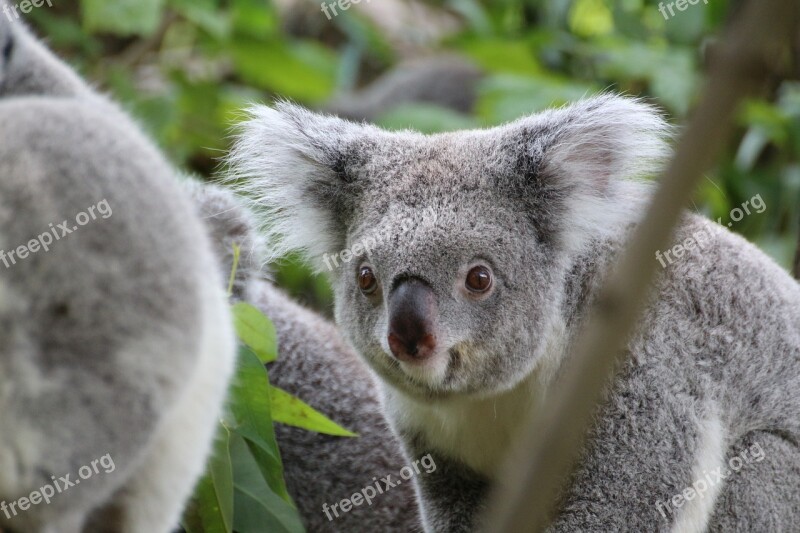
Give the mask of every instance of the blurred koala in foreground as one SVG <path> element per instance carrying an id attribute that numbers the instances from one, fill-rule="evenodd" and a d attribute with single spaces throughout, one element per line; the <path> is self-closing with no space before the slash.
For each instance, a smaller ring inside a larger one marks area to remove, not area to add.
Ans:
<path id="1" fill-rule="evenodd" d="M 235 340 L 223 287 L 224 280 L 205 230 L 169 164 L 118 106 L 95 92 L 20 25 L 0 15 L 0 529 L 4 532 L 169 532 L 178 524 L 184 504 L 204 468 L 234 362 Z"/>
<path id="2" fill-rule="evenodd" d="M 231 156 L 231 180 L 266 213 L 269 250 L 275 256 L 299 250 L 322 272 L 326 256 L 344 258 L 332 269 L 337 321 L 345 337 L 379 377 L 387 416 L 412 459 L 432 452 L 438 473 L 417 479 L 426 532 L 470 532 L 525 421 L 547 407 L 547 396 L 597 290 L 645 208 L 651 187 L 635 178 L 655 172 L 666 153 L 666 124 L 651 107 L 633 99 L 604 95 L 494 128 L 433 135 L 389 131 L 314 113 L 288 103 L 254 108 Z M 699 232 L 712 236 L 663 271 L 628 349 L 629 358 L 599 411 L 579 468 L 566 488 L 551 531 L 619 531 L 790 530 L 800 521 L 800 461 L 800 286 L 752 244 L 705 219 L 687 214 L 674 235 L 679 243 Z M 752 472 L 722 476 L 737 453 L 756 448 L 762 450 Z"/>

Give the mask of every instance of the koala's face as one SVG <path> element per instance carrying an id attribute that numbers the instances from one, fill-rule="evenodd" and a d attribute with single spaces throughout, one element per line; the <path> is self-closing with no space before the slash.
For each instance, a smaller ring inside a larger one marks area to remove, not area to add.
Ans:
<path id="1" fill-rule="evenodd" d="M 505 182 L 510 162 L 503 157 L 491 158 L 492 139 L 483 134 L 468 135 L 397 139 L 375 150 L 368 168 L 351 168 L 354 181 L 369 183 L 354 206 L 354 225 L 346 232 L 346 254 L 325 255 L 323 261 L 334 277 L 337 320 L 353 344 L 381 376 L 403 390 L 418 395 L 444 395 L 450 393 L 478 393 L 511 387 L 537 363 L 549 333 L 550 318 L 559 312 L 563 263 L 554 239 L 526 212 L 526 202 L 516 198 Z"/>
<path id="2" fill-rule="evenodd" d="M 291 249 L 303 249 L 322 271 L 330 273 L 335 288 L 337 321 L 350 341 L 381 377 L 404 392 L 427 399 L 457 394 L 483 395 L 512 387 L 530 373 L 554 344 L 554 333 L 561 319 L 565 286 L 571 258 L 591 239 L 602 238 L 604 225 L 617 225 L 624 210 L 613 178 L 631 175 L 663 154 L 663 123 L 648 107 L 631 100 L 603 96 L 566 109 L 524 119 L 500 128 L 428 136 L 407 132 L 394 133 L 315 114 L 285 104 L 256 111 L 231 159 L 236 178 L 255 178 L 247 188 L 267 207 L 275 254 Z"/>

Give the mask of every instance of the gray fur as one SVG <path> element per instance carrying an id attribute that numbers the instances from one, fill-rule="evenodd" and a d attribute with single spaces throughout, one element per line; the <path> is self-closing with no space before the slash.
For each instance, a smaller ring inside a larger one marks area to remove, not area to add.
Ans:
<path id="1" fill-rule="evenodd" d="M 222 287 L 222 278 L 203 227 L 176 181 L 175 173 L 135 125 L 116 105 L 95 93 L 19 24 L 0 19 L 0 250 L 13 251 L 67 219 L 70 231 L 77 215 L 104 200 L 111 211 L 53 242 L 49 248 L 0 266 L 0 502 L 12 502 L 67 474 L 75 481 L 80 468 L 108 454 L 114 460 L 114 471 L 98 473 L 43 503 L 9 517 L 0 512 L 0 529 L 17 532 L 140 531 L 167 532 L 177 525 L 183 505 L 203 467 L 233 364 L 234 340 Z"/>
<path id="2" fill-rule="evenodd" d="M 234 248 L 238 246 L 240 253 L 232 289 L 232 296 L 235 301 L 249 301 L 257 297 L 261 288 L 258 282 L 266 278 L 262 262 L 265 254 L 263 240 L 258 232 L 254 216 L 246 208 L 231 192 L 216 185 L 202 183 L 193 179 L 186 179 L 185 185 L 193 202 L 195 209 L 208 231 L 217 260 L 220 261 L 222 271 L 229 275 L 234 269 Z"/>
<path id="3" fill-rule="evenodd" d="M 747 466 L 740 474 L 731 476 L 717 502 L 709 529 L 710 533 L 729 533 L 794 531 L 800 523 L 800 459 L 800 446 L 783 435 L 764 431 L 756 431 L 747 435 L 731 448 L 728 454 L 729 459 L 741 455 L 742 451 L 759 444 L 764 450 L 764 460 Z"/>
<path id="4" fill-rule="evenodd" d="M 345 336 L 380 377 L 388 417 L 412 456 L 429 449 L 452 464 L 442 470 L 475 487 L 497 483 L 501 462 L 515 444 L 522 421 L 547 408 L 547 390 L 562 365 L 589 303 L 643 210 L 650 190 L 634 178 L 655 172 L 667 151 L 664 140 L 669 130 L 655 111 L 638 101 L 606 95 L 490 129 L 426 136 L 412 132 L 393 133 L 316 114 L 288 104 L 254 108 L 231 157 L 233 179 L 267 213 L 265 230 L 275 254 L 298 249 L 322 270 L 325 256 L 356 249 L 355 258 L 330 272 L 336 296 L 336 318 Z M 796 463 L 800 433 L 800 287 L 753 245 L 704 219 L 687 215 L 676 235 L 676 243 L 703 229 L 711 235 L 703 250 L 697 247 L 663 272 L 628 350 L 629 358 L 598 415 L 579 469 L 565 491 L 552 531 L 701 531 L 730 519 L 723 506 L 738 500 L 755 514 L 747 519 L 788 531 L 798 514 L 788 502 L 800 500 L 800 481 L 785 475 L 772 484 L 756 473 L 749 480 L 780 504 L 769 517 L 759 515 L 755 505 L 763 497 L 726 493 L 724 482 L 704 499 L 697 498 L 665 521 L 654 504 L 688 488 L 704 470 L 723 464 L 726 455 L 753 435 L 768 434 L 767 448 Z M 424 364 L 397 362 L 386 341 L 393 288 L 411 277 L 422 281 L 435 294 L 437 353 Z M 433 481 L 422 477 L 423 513 L 428 531 L 470 531 L 479 504 L 464 513 L 452 481 Z M 487 265 L 494 273 L 495 287 L 484 297 L 471 297 L 462 290 L 467 269 L 476 262 Z M 357 272 L 362 264 L 371 265 L 380 283 L 377 291 L 367 298 L 357 289 Z"/>

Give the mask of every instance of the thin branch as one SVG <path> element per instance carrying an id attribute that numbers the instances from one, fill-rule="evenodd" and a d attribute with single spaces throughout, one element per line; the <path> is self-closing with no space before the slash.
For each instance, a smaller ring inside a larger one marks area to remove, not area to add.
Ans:
<path id="1" fill-rule="evenodd" d="M 732 119 L 740 101 L 763 84 L 769 75 L 785 67 L 789 56 L 787 51 L 792 38 L 797 32 L 799 15 L 795 0 L 750 0 L 732 25 L 722 46 L 712 59 L 710 76 L 701 101 L 664 176 L 643 222 L 637 229 L 618 265 L 613 271 L 592 310 L 586 327 L 579 336 L 559 384 L 553 388 L 552 401 L 542 419 L 526 429 L 521 453 L 510 461 L 484 521 L 486 531 L 532 532 L 544 530 L 548 524 L 558 495 L 583 448 L 587 430 L 605 389 L 624 358 L 624 348 L 641 311 L 656 270 L 655 252 L 668 246 L 672 232 L 697 183 L 715 161 L 732 129 Z"/>

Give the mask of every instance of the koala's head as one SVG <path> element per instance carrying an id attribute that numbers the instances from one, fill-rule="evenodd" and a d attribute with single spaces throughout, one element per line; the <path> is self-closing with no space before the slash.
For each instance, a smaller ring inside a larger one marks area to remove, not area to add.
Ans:
<path id="1" fill-rule="evenodd" d="M 0 0 L 0 98 L 12 96 L 45 94 L 57 96 L 71 96 L 90 93 L 89 89 L 74 72 L 60 61 L 35 38 L 24 24 L 18 6 L 14 6 L 4 0 Z"/>
<path id="2" fill-rule="evenodd" d="M 636 100 L 603 95 L 563 109 L 537 114 L 497 128 L 432 135 L 388 131 L 317 114 L 286 103 L 253 109 L 231 157 L 232 179 L 266 211 L 266 230 L 273 256 L 300 250 L 322 271 L 330 274 L 335 289 L 337 321 L 353 345 L 382 377 L 406 393 L 429 398 L 460 394 L 487 394 L 513 387 L 536 367 L 552 340 L 560 314 L 570 262 L 591 243 L 604 238 L 630 223 L 633 213 L 624 179 L 654 171 L 654 166 L 665 154 L 665 123 L 651 108 Z"/>
<path id="3" fill-rule="evenodd" d="M 227 189 L 214 185 L 187 178 L 184 184 L 192 199 L 196 211 L 209 234 L 217 258 L 227 281 L 235 266 L 235 275 L 232 280 L 232 296 L 234 300 L 250 300 L 256 295 L 252 292 L 258 290 L 258 282 L 267 279 L 267 275 L 262 269 L 262 258 L 264 254 L 263 238 L 258 232 L 254 216 L 242 200 Z M 238 257 L 235 252 L 237 247 L 239 251 Z"/>

